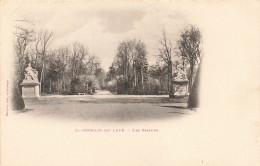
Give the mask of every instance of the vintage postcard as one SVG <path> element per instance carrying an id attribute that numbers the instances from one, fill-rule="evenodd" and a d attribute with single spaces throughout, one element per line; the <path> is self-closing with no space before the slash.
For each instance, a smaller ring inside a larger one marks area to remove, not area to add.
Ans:
<path id="1" fill-rule="evenodd" d="M 1 166 L 8 166 L 126 166 L 260 166 L 260 69 L 260 1 L 152 1 L 44 1 L 22 1 L 2 0 L 0 4 L 0 37 L 1 73 L 0 77 L 1 87 Z"/>

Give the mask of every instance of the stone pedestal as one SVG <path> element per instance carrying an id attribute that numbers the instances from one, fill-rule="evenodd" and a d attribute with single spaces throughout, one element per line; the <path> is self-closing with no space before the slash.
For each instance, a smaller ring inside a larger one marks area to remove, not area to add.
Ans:
<path id="1" fill-rule="evenodd" d="M 179 65 L 177 68 L 176 72 L 174 74 L 174 80 L 172 81 L 173 87 L 173 94 L 169 94 L 171 95 L 169 97 L 174 99 L 174 101 L 172 102 L 179 103 L 187 103 L 188 101 L 189 92 L 188 91 L 188 84 L 189 80 L 187 79 L 186 72 L 187 74 L 185 67 L 183 65 Z"/>
<path id="2" fill-rule="evenodd" d="M 27 68 L 25 68 L 24 76 L 25 76 L 24 80 L 23 81 L 20 85 L 22 86 L 22 98 L 24 99 L 25 107 L 26 108 L 28 108 L 29 105 L 37 102 L 38 101 L 39 93 L 39 86 L 40 84 L 38 80 L 38 72 L 34 69 L 32 68 L 30 63 L 29 63 Z"/>
<path id="3" fill-rule="evenodd" d="M 179 103 L 187 102 L 188 100 L 189 93 L 188 90 L 188 80 L 174 80 L 173 83 L 173 92 L 174 90 L 173 94 L 169 95 L 171 96 L 169 97 L 174 99 L 174 102 Z"/>
<path id="4" fill-rule="evenodd" d="M 29 105 L 33 104 L 38 102 L 39 92 L 39 87 L 40 83 L 36 82 L 24 82 L 20 84 L 22 87 L 22 98 L 24 99 L 25 107 L 26 108 L 28 108 Z"/>
<path id="5" fill-rule="evenodd" d="M 22 87 L 22 97 L 25 99 L 33 98 L 38 99 L 39 95 L 39 87 L 40 83 L 34 82 L 28 83 L 24 82 L 20 84 Z"/>

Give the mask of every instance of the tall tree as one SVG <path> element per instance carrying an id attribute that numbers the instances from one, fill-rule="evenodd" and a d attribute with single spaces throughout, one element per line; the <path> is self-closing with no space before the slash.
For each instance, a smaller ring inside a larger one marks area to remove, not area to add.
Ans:
<path id="1" fill-rule="evenodd" d="M 165 77 L 169 77 L 167 75 L 167 66 L 162 65 L 160 62 L 158 62 L 154 65 L 150 66 L 149 70 L 150 76 L 151 77 L 159 80 L 159 85 L 161 93 L 162 93 L 162 91 L 167 89 L 169 87 L 163 85 L 165 84 L 164 82 L 166 81 L 167 83 L 167 78 Z"/>
<path id="2" fill-rule="evenodd" d="M 88 53 L 88 49 L 83 46 L 82 44 L 78 43 L 74 43 L 72 46 L 72 48 L 70 60 L 71 79 L 71 92 L 75 94 L 76 92 L 76 87 L 80 80 L 80 78 L 81 74 L 85 71 L 81 70 L 84 68 L 84 62 L 86 57 Z"/>
<path id="3" fill-rule="evenodd" d="M 127 40 L 120 43 L 117 50 L 117 54 L 112 66 L 115 68 L 115 72 L 119 79 L 116 79 L 118 84 L 116 85 L 122 86 L 122 87 L 118 89 L 122 89 L 122 93 L 133 93 L 134 89 L 137 93 L 144 93 L 145 82 L 147 81 L 148 77 L 148 66 L 146 54 L 146 49 L 145 45 L 142 41 L 133 39 L 135 40 Z"/>
<path id="4" fill-rule="evenodd" d="M 89 75 L 93 75 L 98 71 L 96 70 L 100 69 L 100 60 L 97 56 L 93 55 L 92 55 L 87 58 L 85 68 L 86 66 L 86 72 L 88 73 L 85 73 Z"/>
<path id="5" fill-rule="evenodd" d="M 192 25 L 191 26 L 183 31 L 180 36 L 180 39 L 177 41 L 178 51 L 177 53 L 182 57 L 183 61 L 187 61 L 189 65 L 190 74 L 188 75 L 189 83 L 189 90 L 191 90 L 191 89 L 195 75 L 195 70 L 198 66 L 200 62 L 201 52 L 200 43 L 201 45 L 201 36 L 200 32 L 198 28 Z"/>
<path id="6" fill-rule="evenodd" d="M 53 33 L 47 30 L 42 30 L 37 34 L 36 39 L 35 47 L 36 53 L 36 60 L 37 62 L 39 57 L 40 59 L 41 66 L 40 79 L 40 92 L 42 92 L 43 88 L 44 77 L 46 56 L 47 54 L 48 47 L 50 43 L 52 36 L 53 38 Z"/>
<path id="7" fill-rule="evenodd" d="M 21 94 L 20 84 L 24 78 L 24 70 L 26 66 L 28 59 L 28 48 L 29 44 L 33 41 L 34 30 L 30 27 L 26 27 L 19 25 L 15 25 L 16 30 L 14 34 L 15 36 L 14 45 L 16 53 L 15 62 L 14 60 L 15 66 L 15 74 L 13 79 L 12 90 L 12 109 L 16 109 L 20 110 L 24 108 L 25 106 Z M 17 23 L 21 23 L 21 21 L 22 20 L 17 20 L 16 19 Z M 28 25 L 29 21 L 25 21 Z"/>
<path id="8" fill-rule="evenodd" d="M 140 78 L 142 90 L 144 94 L 144 90 L 145 82 L 148 78 L 148 64 L 146 54 L 146 48 L 144 44 L 145 43 L 143 43 L 139 40 L 135 45 L 135 51 L 136 53 L 134 66 L 136 67 L 135 73 L 138 72 L 139 72 L 141 78 Z"/>
<path id="9" fill-rule="evenodd" d="M 26 66 L 26 58 L 28 58 L 28 47 L 31 42 L 33 42 L 34 30 L 31 28 L 25 28 L 21 26 L 16 26 L 16 32 L 14 33 L 16 37 L 16 41 L 14 42 L 16 53 L 16 58 L 18 67 L 19 65 L 17 72 L 18 75 L 16 76 L 21 76 L 18 78 L 20 82 L 23 79 L 23 75 L 24 69 Z"/>
<path id="10" fill-rule="evenodd" d="M 68 61 L 69 51 L 68 47 L 61 47 L 58 51 L 58 53 L 62 61 L 62 69 L 63 67 L 62 74 L 62 91 L 65 91 L 66 80 L 65 80 L 67 65 L 68 67 Z"/>
<path id="11" fill-rule="evenodd" d="M 165 29 L 162 29 L 161 31 L 161 35 L 159 41 L 160 46 L 159 48 L 159 52 L 158 56 L 161 61 L 165 62 L 166 66 L 167 66 L 168 76 L 168 83 L 167 81 L 168 87 L 168 93 L 171 94 L 173 89 L 172 85 L 171 81 L 172 83 L 172 47 L 173 47 L 171 42 L 169 38 L 167 36 Z"/>
<path id="12" fill-rule="evenodd" d="M 200 65 L 196 74 L 194 82 L 191 89 L 189 98 L 188 99 L 188 108 L 195 108 L 199 107 L 199 96 L 200 98 L 199 94 L 200 82 L 201 69 L 201 65 Z"/>

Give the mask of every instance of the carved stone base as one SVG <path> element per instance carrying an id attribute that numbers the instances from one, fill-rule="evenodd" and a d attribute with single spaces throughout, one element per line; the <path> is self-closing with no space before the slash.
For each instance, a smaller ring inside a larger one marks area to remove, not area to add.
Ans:
<path id="1" fill-rule="evenodd" d="M 173 98 L 173 102 L 178 103 L 184 103 L 188 102 L 189 93 L 188 90 L 188 80 L 177 80 L 173 81 L 173 87 L 174 91 L 172 95 L 171 93 L 169 96 L 171 98 Z"/>
<path id="2" fill-rule="evenodd" d="M 26 108 L 28 108 L 28 106 L 34 103 L 37 103 L 38 102 L 39 92 L 39 87 L 40 83 L 36 82 L 24 82 L 20 84 L 22 87 L 22 98 L 24 99 L 25 107 Z"/>

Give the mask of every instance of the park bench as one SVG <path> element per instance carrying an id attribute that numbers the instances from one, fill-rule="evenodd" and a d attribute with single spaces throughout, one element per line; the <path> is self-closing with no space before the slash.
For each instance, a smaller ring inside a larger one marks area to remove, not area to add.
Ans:
<path id="1" fill-rule="evenodd" d="M 86 95 L 86 93 L 78 93 L 78 95 Z"/>

